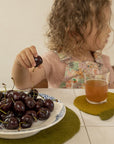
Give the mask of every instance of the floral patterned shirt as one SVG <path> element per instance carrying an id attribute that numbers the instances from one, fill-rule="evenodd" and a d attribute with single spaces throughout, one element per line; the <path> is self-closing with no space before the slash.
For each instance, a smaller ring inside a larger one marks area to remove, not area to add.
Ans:
<path id="1" fill-rule="evenodd" d="M 64 79 L 62 83 L 61 83 L 59 87 L 62 88 L 84 88 L 84 73 L 97 74 L 101 72 L 106 71 L 106 70 L 103 65 L 102 55 L 98 53 L 95 53 L 94 55 L 96 62 L 88 61 L 80 62 L 82 61 L 75 61 L 70 57 L 69 57 L 62 53 L 59 53 L 58 55 L 61 61 L 65 63 L 66 65 L 66 67 Z"/>

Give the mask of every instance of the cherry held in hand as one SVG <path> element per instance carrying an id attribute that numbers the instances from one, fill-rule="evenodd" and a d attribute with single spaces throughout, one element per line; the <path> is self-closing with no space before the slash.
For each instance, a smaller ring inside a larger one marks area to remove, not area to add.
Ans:
<path id="1" fill-rule="evenodd" d="M 39 56 L 35 57 L 34 58 L 36 65 L 33 70 L 34 73 L 35 68 L 42 64 L 43 62 L 42 58 Z"/>
<path id="2" fill-rule="evenodd" d="M 35 57 L 34 58 L 36 65 L 35 67 L 38 67 L 41 63 L 42 65 L 43 61 L 41 57 L 39 56 Z"/>

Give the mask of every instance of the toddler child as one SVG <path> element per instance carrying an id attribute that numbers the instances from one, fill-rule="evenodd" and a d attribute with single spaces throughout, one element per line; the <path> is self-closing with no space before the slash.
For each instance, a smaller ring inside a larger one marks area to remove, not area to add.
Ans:
<path id="1" fill-rule="evenodd" d="M 34 58 L 38 56 L 38 54 L 35 46 L 28 47 L 21 51 L 16 57 L 12 71 L 12 77 L 14 78 L 15 82 L 17 88 L 22 89 L 30 88 L 41 82 L 43 79 L 47 79 L 49 88 L 84 88 L 84 74 L 86 73 L 95 74 L 110 71 L 109 88 L 114 88 L 114 72 L 110 64 L 110 60 L 108 56 L 102 55 L 102 51 L 106 44 L 111 31 L 110 25 L 111 9 L 111 0 L 55 0 L 48 20 L 49 28 L 48 32 L 47 32 L 49 53 L 48 51 L 43 57 L 43 63 L 33 71 L 33 67 L 35 67 L 35 63 Z"/>

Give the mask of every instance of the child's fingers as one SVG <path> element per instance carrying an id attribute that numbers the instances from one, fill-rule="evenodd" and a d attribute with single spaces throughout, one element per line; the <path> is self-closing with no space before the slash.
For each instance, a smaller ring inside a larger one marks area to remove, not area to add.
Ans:
<path id="1" fill-rule="evenodd" d="M 37 51 L 35 47 L 36 46 L 32 46 L 28 48 L 26 48 L 19 53 L 17 57 L 18 61 L 24 68 L 28 68 L 35 67 L 36 63 L 35 62 L 34 57 L 37 57 L 38 56 Z"/>
<path id="2" fill-rule="evenodd" d="M 37 51 L 35 46 L 31 46 L 30 49 L 30 50 L 34 57 L 37 57 L 38 55 Z"/>
<path id="3" fill-rule="evenodd" d="M 20 54 L 20 55 L 23 61 L 28 67 L 29 68 L 31 68 L 32 67 L 31 62 L 30 62 L 28 57 L 27 56 L 25 51 Z"/>
<path id="4" fill-rule="evenodd" d="M 27 56 L 27 58 L 28 58 L 30 62 L 32 67 L 34 67 L 36 64 L 32 53 L 31 52 L 31 51 L 28 47 L 25 52 Z"/>
<path id="5" fill-rule="evenodd" d="M 27 68 L 29 67 L 25 64 L 20 55 L 17 55 L 17 58 L 16 58 L 18 62 L 22 67 Z"/>

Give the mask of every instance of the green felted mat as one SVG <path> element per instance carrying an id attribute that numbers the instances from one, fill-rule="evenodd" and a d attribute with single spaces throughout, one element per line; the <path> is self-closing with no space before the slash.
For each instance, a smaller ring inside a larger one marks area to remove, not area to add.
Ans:
<path id="1" fill-rule="evenodd" d="M 108 92 L 108 95 L 107 102 L 102 104 L 91 104 L 87 102 L 85 95 L 77 97 L 74 101 L 74 105 L 79 109 L 84 112 L 94 115 L 98 115 L 103 114 L 104 115 L 105 113 L 107 116 L 108 112 L 108 111 L 112 113 L 111 111 L 114 109 L 114 93 Z M 105 112 L 106 110 L 106 113 Z"/>
<path id="2" fill-rule="evenodd" d="M 66 109 L 66 114 L 64 118 L 57 124 L 47 129 L 43 130 L 37 134 L 33 136 L 27 138 L 10 140 L 8 139 L 0 139 L 0 144 L 62 144 L 71 138 L 79 131 L 80 127 L 80 121 L 78 117 L 71 109 L 67 108 Z"/>

